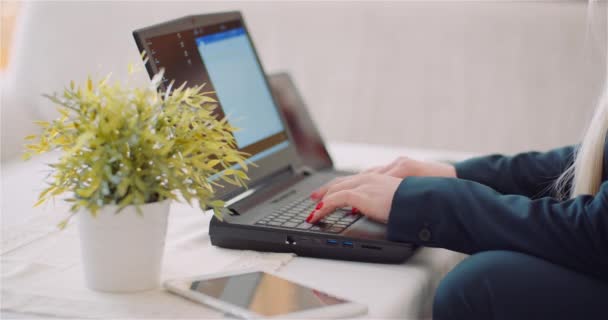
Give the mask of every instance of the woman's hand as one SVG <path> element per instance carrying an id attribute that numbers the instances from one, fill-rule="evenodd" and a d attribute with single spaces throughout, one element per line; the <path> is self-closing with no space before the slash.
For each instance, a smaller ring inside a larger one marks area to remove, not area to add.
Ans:
<path id="1" fill-rule="evenodd" d="M 410 176 L 424 176 L 447 177 L 456 177 L 455 167 L 449 164 L 427 161 L 421 161 L 406 157 L 399 157 L 387 165 L 376 167 L 363 171 L 363 173 L 376 173 L 388 175 L 403 179 L 404 178 Z"/>
<path id="2" fill-rule="evenodd" d="M 401 179 L 403 179 L 409 176 L 424 176 L 447 177 L 456 177 L 456 172 L 454 166 L 447 164 L 437 162 L 423 161 L 413 159 L 406 157 L 399 157 L 387 165 L 371 168 L 360 173 L 363 174 L 367 174 L 372 173 L 386 175 Z M 319 200 L 323 198 L 331 186 L 338 184 L 349 177 L 339 177 L 326 184 L 312 193 L 311 198 L 315 200 Z"/>
<path id="3" fill-rule="evenodd" d="M 392 203 L 392 198 L 402 179 L 387 175 L 372 173 L 364 173 L 341 178 L 338 182 L 329 185 L 321 201 L 307 219 L 308 223 L 315 223 L 334 211 L 339 208 L 348 207 L 357 208 L 371 219 L 385 223 L 387 222 Z"/>
<path id="4" fill-rule="evenodd" d="M 306 220 L 312 223 L 319 221 L 328 214 L 341 207 L 353 207 L 353 213 L 361 212 L 373 220 L 387 223 L 393 196 L 402 179 L 411 176 L 456 177 L 455 168 L 451 165 L 442 163 L 421 161 L 405 157 L 399 157 L 387 165 L 369 169 L 357 175 L 337 178 L 313 192 L 311 198 L 320 201 L 316 208 Z"/>

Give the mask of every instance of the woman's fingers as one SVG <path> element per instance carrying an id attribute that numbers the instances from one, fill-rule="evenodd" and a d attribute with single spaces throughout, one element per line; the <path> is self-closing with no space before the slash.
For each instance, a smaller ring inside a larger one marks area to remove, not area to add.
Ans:
<path id="1" fill-rule="evenodd" d="M 402 168 L 396 166 L 391 168 L 385 172 L 382 173 L 388 175 L 390 176 L 399 177 L 401 176 L 401 174 Z"/>
<path id="2" fill-rule="evenodd" d="M 316 223 L 335 211 L 340 208 L 349 207 L 361 209 L 363 214 L 372 219 L 383 222 L 387 222 L 390 211 L 392 198 L 402 179 L 382 174 L 370 173 L 348 177 L 337 183 L 330 186 L 325 193 L 325 195 L 313 211 L 306 220 L 308 223 Z"/>
<path id="3" fill-rule="evenodd" d="M 334 185 L 346 179 L 351 176 L 345 176 L 347 177 L 342 177 L 334 178 L 333 180 L 326 184 L 322 186 L 318 189 L 313 192 L 312 193 L 310 197 L 315 200 L 318 200 L 324 197 L 329 188 Z"/>
<path id="4" fill-rule="evenodd" d="M 388 174 L 386 173 L 392 170 L 396 167 L 396 162 L 394 161 L 390 163 L 390 164 L 383 167 L 379 170 L 374 173 L 381 174 Z"/>
<path id="5" fill-rule="evenodd" d="M 315 223 L 322 219 L 329 214 L 333 213 L 337 209 L 350 206 L 353 207 L 362 207 L 364 204 L 364 196 L 353 189 L 348 189 L 346 190 L 341 190 L 326 196 L 323 201 L 318 204 L 316 208 L 307 219 L 307 222 L 311 223 Z"/>
<path id="6" fill-rule="evenodd" d="M 353 184 L 358 182 L 364 177 L 369 176 L 369 174 L 359 174 L 355 175 L 340 177 L 334 179 L 320 188 L 315 191 L 311 194 L 311 198 L 315 200 L 319 200 L 326 196 L 329 193 L 344 189 L 353 186 Z"/>
<path id="7" fill-rule="evenodd" d="M 346 179 L 353 177 L 364 175 L 375 174 L 385 174 L 398 176 L 397 175 L 399 168 L 399 163 L 400 159 L 398 158 L 393 161 L 387 165 L 383 166 L 378 166 L 367 169 L 358 174 L 350 176 L 344 177 L 339 177 L 334 179 L 313 192 L 310 197 L 314 200 L 318 200 L 323 198 L 331 187 L 342 182 Z"/>
<path id="8" fill-rule="evenodd" d="M 357 175 L 346 177 L 340 181 L 329 186 L 324 195 L 326 197 L 332 194 L 340 191 L 349 189 L 353 189 L 359 186 L 367 180 L 373 174 L 360 174 Z"/>
<path id="9" fill-rule="evenodd" d="M 367 169 L 359 173 L 362 173 L 360 174 L 371 173 L 376 173 L 384 168 L 384 166 L 376 166 Z"/>

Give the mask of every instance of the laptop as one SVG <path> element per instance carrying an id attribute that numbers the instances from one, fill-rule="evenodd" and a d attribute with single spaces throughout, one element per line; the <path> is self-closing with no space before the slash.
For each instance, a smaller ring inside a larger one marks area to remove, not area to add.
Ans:
<path id="1" fill-rule="evenodd" d="M 242 129 L 234 133 L 238 149 L 251 155 L 248 160 L 256 163 L 257 167 L 250 167 L 248 174 L 250 179 L 247 189 L 229 185 L 216 189 L 216 197 L 227 202 L 227 208 L 221 221 L 213 217 L 210 223 L 209 233 L 212 244 L 220 247 L 275 252 L 292 252 L 301 256 L 388 263 L 399 263 L 410 257 L 416 247 L 412 244 L 393 242 L 386 240 L 386 226 L 368 219 L 361 215 L 353 215 L 349 208 L 338 209 L 317 224 L 309 224 L 304 221 L 316 204 L 309 197 L 312 191 L 344 173 L 335 171 L 324 145 L 308 114 L 302 112 L 305 107 L 292 82 L 285 82 L 285 75 L 275 82 L 274 96 L 243 18 L 240 12 L 219 13 L 189 16 L 133 31 L 133 35 L 140 52 L 145 51 L 149 57 L 146 67 L 151 77 L 164 67 L 165 71 L 161 87 L 166 87 L 173 79 L 177 85 L 185 81 L 192 85 L 206 84 L 206 88 L 215 92 L 219 102 L 218 115 L 227 117 L 231 124 Z M 316 148 L 324 158 L 326 163 L 316 162 L 309 166 L 304 155 Z M 315 147 L 305 144 L 306 139 L 296 138 L 298 134 L 312 134 Z M 298 153 L 298 141 L 305 146 L 305 153 Z M 307 122 L 309 127 L 299 131 L 297 126 Z M 307 119 L 299 118 L 302 113 Z"/>

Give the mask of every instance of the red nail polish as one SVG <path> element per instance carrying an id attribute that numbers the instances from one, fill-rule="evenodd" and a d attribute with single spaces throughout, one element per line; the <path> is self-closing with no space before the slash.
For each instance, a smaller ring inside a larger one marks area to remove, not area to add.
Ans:
<path id="1" fill-rule="evenodd" d="M 310 222 L 314 216 L 314 212 L 316 211 L 313 210 L 306 219 L 306 222 L 309 223 L 310 223 Z"/>
<path id="2" fill-rule="evenodd" d="M 323 202 L 319 202 L 317 205 L 315 210 L 318 210 L 322 208 L 324 204 Z"/>
<path id="3" fill-rule="evenodd" d="M 359 213 L 359 209 L 353 207 L 351 211 L 351 214 L 355 214 Z"/>

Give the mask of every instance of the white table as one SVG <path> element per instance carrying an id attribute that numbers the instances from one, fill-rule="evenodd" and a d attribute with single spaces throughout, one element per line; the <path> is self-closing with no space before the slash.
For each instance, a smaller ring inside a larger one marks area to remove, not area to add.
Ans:
<path id="1" fill-rule="evenodd" d="M 284 255 L 253 255 L 238 251 L 210 247 L 205 229 L 209 218 L 183 205 L 174 205 L 171 212 L 174 222 L 168 235 L 168 246 L 200 246 L 191 254 L 174 256 L 169 248 L 166 254 L 164 276 L 173 277 L 196 270 L 205 273 L 214 268 L 220 268 L 220 262 L 234 266 L 259 263 L 277 269 L 279 274 L 306 284 L 369 305 L 369 318 L 429 318 L 434 291 L 441 277 L 465 257 L 461 254 L 441 249 L 422 248 L 403 265 L 391 265 L 328 260 L 300 257 L 296 257 L 280 268 L 282 261 L 287 261 Z M 79 270 L 78 240 L 67 233 L 59 235 L 54 229 L 54 224 L 67 208 L 59 202 L 54 207 L 38 210 L 32 209 L 44 172 L 40 171 L 43 158 L 27 163 L 5 163 L 2 168 L 1 204 L 2 212 L 2 253 L 3 263 L 15 257 L 28 256 L 28 250 L 39 256 L 42 251 L 44 260 L 59 263 L 72 259 L 73 272 L 64 280 L 56 279 L 68 288 L 72 286 L 72 294 L 78 296 L 78 292 L 89 294 L 74 277 L 73 273 Z M 460 160 L 472 154 L 342 143 L 331 143 L 329 149 L 338 169 L 357 170 L 386 163 L 401 155 L 424 159 Z M 139 306 L 147 300 L 146 294 L 105 298 L 120 301 L 125 308 Z M 149 301 L 160 301 L 170 309 L 172 304 L 185 304 L 163 292 L 149 294 Z M 39 316 L 53 316 L 44 306 L 31 302 L 29 310 L 40 312 Z M 3 309 L 2 317 L 30 317 L 35 316 Z M 203 314 L 207 317 L 218 317 L 217 313 L 205 309 L 206 313 L 193 312 L 183 317 L 190 317 Z M 181 259 L 190 263 L 190 269 L 181 269 L 176 261 Z M 204 307 L 187 305 L 183 310 L 204 310 Z M 43 292 L 52 290 L 41 283 L 40 288 Z M 130 310 L 129 316 L 138 315 L 137 311 Z M 196 261 L 194 255 L 200 255 L 203 261 Z M 36 298 L 27 296 L 21 300 Z M 100 314 L 91 311 L 93 317 Z M 56 211 L 54 216 L 48 212 Z M 3 295 L 9 292 L 2 290 Z"/>

